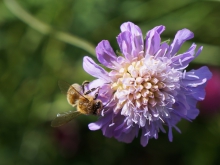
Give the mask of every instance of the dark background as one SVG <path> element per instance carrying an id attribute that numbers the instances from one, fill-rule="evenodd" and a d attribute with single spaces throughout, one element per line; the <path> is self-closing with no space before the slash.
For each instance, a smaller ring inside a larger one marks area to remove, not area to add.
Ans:
<path id="1" fill-rule="evenodd" d="M 220 90 L 219 86 L 220 82 L 220 1 L 176 0 L 154 0 L 150 1 L 138 0 L 37 0 L 0 0 L 0 134 L 0 165 L 48 165 L 52 164 L 73 165 L 110 165 L 114 164 L 131 165 L 153 164 L 158 165 L 174 164 L 185 165 L 210 165 L 220 164 L 220 117 L 219 110 Z M 119 26 L 125 21 L 131 21 L 140 26 L 144 35 L 153 27 L 161 24 L 166 26 L 166 30 L 162 35 L 162 40 L 173 39 L 177 31 L 183 28 L 187 28 L 194 32 L 195 38 L 185 43 L 181 51 L 187 50 L 192 42 L 204 46 L 204 50 L 196 60 L 190 64 L 190 68 L 197 68 L 202 65 L 208 65 L 215 75 L 208 85 L 206 101 L 199 104 L 201 111 L 200 115 L 193 122 L 181 121 L 178 125 L 183 134 L 178 133 L 174 130 L 174 141 L 169 143 L 167 134 L 160 133 L 158 140 L 152 139 L 146 147 L 141 147 L 139 137 L 130 144 L 121 143 L 114 139 L 110 139 L 103 136 L 101 131 L 90 131 L 86 125 L 97 120 L 95 116 L 80 116 L 70 123 L 58 128 L 50 128 L 50 121 L 60 112 L 73 110 L 67 103 L 64 95 L 62 95 L 57 85 L 58 80 L 64 80 L 71 83 L 75 82 L 80 84 L 85 80 L 94 79 L 82 69 L 82 57 L 88 55 L 95 58 L 94 53 L 95 46 L 103 39 L 109 40 L 114 50 L 118 50 L 116 38 L 120 31 Z"/>

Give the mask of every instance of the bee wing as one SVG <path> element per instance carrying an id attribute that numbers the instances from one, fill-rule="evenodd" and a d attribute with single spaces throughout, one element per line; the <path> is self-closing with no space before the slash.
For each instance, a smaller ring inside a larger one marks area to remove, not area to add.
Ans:
<path id="1" fill-rule="evenodd" d="M 81 96 L 88 101 L 89 101 L 88 98 L 87 98 L 81 93 L 82 89 L 82 85 L 81 87 L 80 85 L 75 83 L 75 84 L 70 85 L 70 84 L 64 81 L 60 80 L 58 82 L 59 89 L 60 87 L 61 92 L 67 94 L 67 93 L 71 94 L 76 93 L 80 96 Z"/>
<path id="2" fill-rule="evenodd" d="M 68 92 L 71 88 L 71 91 L 73 91 L 78 94 L 81 95 L 83 94 L 81 94 L 82 88 L 79 84 L 75 84 L 77 83 L 71 85 L 68 83 L 64 81 L 60 80 L 58 82 L 59 89 L 60 87 L 61 92 L 66 94 L 70 92 Z"/>
<path id="3" fill-rule="evenodd" d="M 59 89 L 60 87 L 61 92 L 66 94 L 67 93 L 69 88 L 71 85 L 68 83 L 64 81 L 60 80 L 58 82 Z"/>
<path id="4" fill-rule="evenodd" d="M 67 123 L 72 120 L 76 117 L 81 114 L 80 112 L 76 111 L 67 111 L 69 112 L 59 113 L 58 113 L 56 118 L 51 122 L 51 126 L 54 127 L 58 127 L 62 125 Z"/>

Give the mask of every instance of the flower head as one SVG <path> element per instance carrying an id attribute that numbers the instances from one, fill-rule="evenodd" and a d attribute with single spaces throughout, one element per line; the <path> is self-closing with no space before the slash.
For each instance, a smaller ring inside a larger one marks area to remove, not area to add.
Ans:
<path id="1" fill-rule="evenodd" d="M 89 57 L 84 57 L 83 65 L 86 72 L 97 78 L 97 79 L 90 83 L 90 88 L 96 87 L 100 87 L 99 94 L 99 98 L 105 106 L 102 112 L 102 115 L 97 122 L 89 124 L 89 129 L 94 130 L 101 129 L 104 135 L 108 137 L 113 137 L 121 141 L 129 143 L 138 135 L 139 130 L 141 130 L 141 145 L 146 146 L 150 138 L 158 138 L 158 131 L 165 132 L 164 126 L 167 126 L 169 130 L 168 136 L 170 141 L 172 141 L 172 128 L 180 132 L 176 125 L 181 119 L 193 120 L 198 115 L 199 111 L 196 107 L 197 101 L 203 100 L 205 95 L 205 87 L 207 80 L 211 78 L 211 73 L 207 67 L 202 67 L 197 70 L 192 70 L 188 72 L 185 69 L 192 60 L 200 54 L 202 46 L 195 53 L 196 45 L 194 44 L 185 52 L 181 54 L 177 53 L 183 43 L 187 40 L 193 38 L 193 33 L 187 29 L 179 30 L 170 46 L 165 42 L 161 42 L 160 34 L 165 30 L 165 26 L 158 26 L 147 32 L 145 41 L 143 38 L 140 28 L 131 22 L 126 22 L 121 25 L 121 32 L 117 37 L 117 41 L 121 51 L 117 56 L 107 40 L 101 41 L 96 48 L 97 59 L 100 63 L 111 70 L 108 72 L 97 64 Z"/>

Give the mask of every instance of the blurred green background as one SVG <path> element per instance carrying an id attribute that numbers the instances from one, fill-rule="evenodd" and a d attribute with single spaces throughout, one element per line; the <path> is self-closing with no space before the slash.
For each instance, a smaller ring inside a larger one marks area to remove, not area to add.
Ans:
<path id="1" fill-rule="evenodd" d="M 163 39 L 172 39 L 177 31 L 183 28 L 188 28 L 194 32 L 196 38 L 184 44 L 183 51 L 193 42 L 204 47 L 204 51 L 189 67 L 196 68 L 201 65 L 207 65 L 216 70 L 216 76 L 220 75 L 220 1 L 177 0 L 154 0 L 150 1 L 142 0 L 42 0 L 0 0 L 0 7 L 0 137 L 0 165 L 48 165 L 52 164 L 73 165 L 110 165 L 114 164 L 127 165 L 158 164 L 201 165 L 220 164 L 220 117 L 218 104 L 207 102 L 208 108 L 200 105 L 202 111 L 198 118 L 191 123 L 187 121 L 182 121 L 177 125 L 182 130 L 182 135 L 174 131 L 174 141 L 170 144 L 166 134 L 160 133 L 159 138 L 150 140 L 148 145 L 143 148 L 140 144 L 140 139 L 136 138 L 131 144 L 121 143 L 114 139 L 110 139 L 103 136 L 101 131 L 92 132 L 87 128 L 89 123 L 97 120 L 96 116 L 80 116 L 73 121 L 59 128 L 50 128 L 50 121 L 60 112 L 72 110 L 61 93 L 57 85 L 58 80 L 64 80 L 71 83 L 75 82 L 80 84 L 85 80 L 94 79 L 82 69 L 82 58 L 86 55 L 94 57 L 94 47 L 103 39 L 108 39 L 115 50 L 119 50 L 116 40 L 121 23 L 131 21 L 140 26 L 144 34 L 156 25 L 166 25 L 166 30 L 162 35 Z M 220 93 L 220 88 L 210 89 L 210 95 L 220 100 L 215 93 Z M 213 109 L 209 109 L 209 105 L 215 105 Z M 220 84 L 218 77 L 214 82 Z"/>

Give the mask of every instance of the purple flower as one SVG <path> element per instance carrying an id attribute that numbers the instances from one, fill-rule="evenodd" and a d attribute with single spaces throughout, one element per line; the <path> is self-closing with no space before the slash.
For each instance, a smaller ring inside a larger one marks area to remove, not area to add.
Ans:
<path id="1" fill-rule="evenodd" d="M 100 117 L 97 122 L 89 124 L 89 130 L 96 130 L 101 129 L 104 135 L 108 137 L 113 137 L 122 142 L 130 143 L 134 138 L 138 136 L 139 130 L 141 130 L 141 142 L 142 146 L 146 146 L 150 138 L 158 138 L 158 131 L 165 132 L 164 126 L 168 126 L 168 137 L 171 142 L 173 138 L 172 133 L 172 128 L 180 132 L 176 125 L 182 118 L 190 121 L 198 115 L 199 111 L 196 107 L 197 101 L 203 100 L 205 96 L 205 87 L 207 80 L 211 78 L 211 73 L 207 67 L 202 67 L 197 70 L 185 71 L 186 68 L 192 60 L 198 56 L 202 50 L 201 46 L 195 53 L 196 45 L 193 43 L 187 51 L 181 54 L 176 54 L 183 43 L 188 40 L 194 37 L 193 33 L 187 29 L 183 29 L 178 31 L 171 45 L 169 45 L 165 42 L 161 42 L 160 34 L 165 30 L 165 26 L 158 26 L 147 32 L 145 41 L 143 38 L 141 30 L 138 26 L 130 22 L 126 22 L 121 25 L 121 32 L 117 37 L 117 41 L 121 51 L 117 56 L 107 40 L 101 41 L 96 48 L 97 59 L 100 63 L 111 70 L 108 72 L 99 65 L 94 62 L 90 57 L 84 57 L 83 66 L 85 71 L 98 79 L 90 83 L 90 88 L 96 87 L 100 87 L 98 100 L 100 98 L 105 106 Z"/>

